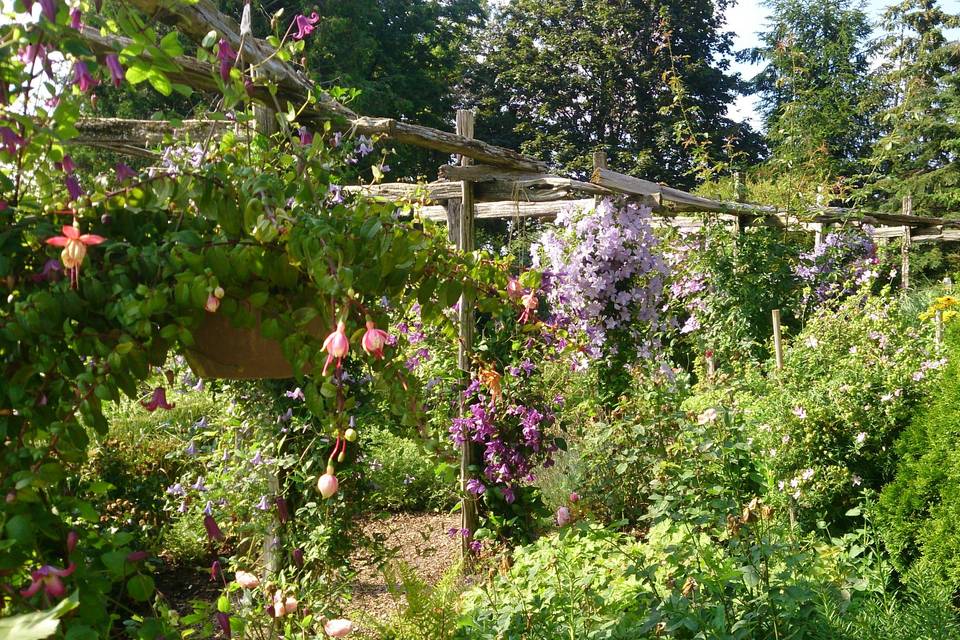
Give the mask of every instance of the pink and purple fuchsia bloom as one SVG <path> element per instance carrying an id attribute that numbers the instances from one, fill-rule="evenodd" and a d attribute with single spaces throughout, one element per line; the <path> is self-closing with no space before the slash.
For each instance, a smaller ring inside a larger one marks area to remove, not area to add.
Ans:
<path id="1" fill-rule="evenodd" d="M 31 573 L 31 584 L 19 594 L 25 598 L 30 598 L 43 589 L 46 595 L 52 598 L 62 598 L 66 593 L 66 588 L 61 578 L 70 576 L 76 570 L 76 565 L 72 563 L 65 569 L 59 569 L 51 565 L 45 565 Z"/>
<path id="2" fill-rule="evenodd" d="M 296 16 L 291 27 L 297 30 L 290 36 L 295 40 L 302 40 L 311 34 L 315 30 L 316 26 L 320 19 L 319 15 L 314 11 L 309 17 L 302 14 Z"/>

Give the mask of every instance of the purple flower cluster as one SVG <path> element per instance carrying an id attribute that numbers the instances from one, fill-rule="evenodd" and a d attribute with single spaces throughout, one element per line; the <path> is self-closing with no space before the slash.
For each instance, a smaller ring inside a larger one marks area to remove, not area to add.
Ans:
<path id="1" fill-rule="evenodd" d="M 483 478 L 468 481 L 466 488 L 472 494 L 479 495 L 485 492 L 488 485 L 497 486 L 508 504 L 516 500 L 516 491 L 521 483 L 528 484 L 534 481 L 533 469 L 537 464 L 552 465 L 552 455 L 557 449 L 555 444 L 546 440 L 544 432 L 554 423 L 555 417 L 552 412 L 525 405 L 504 403 L 500 406 L 480 393 L 481 389 L 480 383 L 474 380 L 464 393 L 466 398 L 474 400 L 469 406 L 469 415 L 453 419 L 449 431 L 452 442 L 459 448 L 469 441 L 483 446 Z"/>
<path id="2" fill-rule="evenodd" d="M 533 249 L 534 265 L 544 270 L 544 285 L 555 323 L 569 330 L 584 342 L 584 353 L 589 358 L 598 358 L 624 347 L 635 348 L 638 357 L 649 357 L 659 345 L 658 335 L 666 326 L 660 316 L 664 285 L 668 270 L 650 223 L 650 209 L 629 204 L 619 208 L 607 199 L 591 210 L 573 209 L 558 215 L 556 228 L 546 231 Z"/>
<path id="3" fill-rule="evenodd" d="M 811 251 L 800 256 L 799 263 L 795 269 L 795 274 L 805 286 L 804 302 L 808 305 L 812 303 L 822 303 L 841 299 L 854 291 L 860 286 L 876 278 L 878 261 L 876 251 L 876 246 L 871 237 L 871 227 L 865 225 L 861 228 L 845 227 L 826 235 L 822 242 Z"/>

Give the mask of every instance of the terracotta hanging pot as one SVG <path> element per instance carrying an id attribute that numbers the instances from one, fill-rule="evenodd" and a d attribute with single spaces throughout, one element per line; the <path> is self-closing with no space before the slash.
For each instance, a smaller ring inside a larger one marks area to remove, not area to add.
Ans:
<path id="1" fill-rule="evenodd" d="M 195 375 L 207 379 L 279 379 L 293 377 L 293 368 L 284 355 L 280 342 L 262 336 L 260 315 L 257 311 L 254 326 L 241 328 L 233 325 L 228 317 L 219 313 L 208 313 L 193 334 L 195 344 L 183 354 Z M 321 337 L 325 324 L 319 317 L 312 320 L 303 330 L 315 337 Z M 307 365 L 302 373 L 309 373 L 312 367 Z"/>

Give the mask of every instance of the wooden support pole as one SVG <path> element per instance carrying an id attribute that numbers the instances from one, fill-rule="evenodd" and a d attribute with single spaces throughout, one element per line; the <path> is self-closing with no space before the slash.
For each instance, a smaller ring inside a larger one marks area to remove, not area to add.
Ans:
<path id="1" fill-rule="evenodd" d="M 594 173 L 600 169 L 608 169 L 607 158 L 607 153 L 602 150 L 595 150 L 593 153 L 593 165 Z M 594 205 L 596 206 L 600 204 L 603 198 L 600 194 L 594 196 Z"/>
<path id="2" fill-rule="evenodd" d="M 471 476 L 470 467 L 476 463 L 477 456 L 473 444 L 467 439 L 462 446 L 461 461 L 460 488 L 462 495 L 461 528 L 469 531 L 470 535 L 462 537 L 462 555 L 465 560 L 469 558 L 470 550 L 469 545 L 479 524 L 477 499 L 467 491 L 467 484 Z M 471 358 L 475 325 L 473 297 L 466 292 L 460 297 L 458 318 L 459 327 L 458 366 L 464 379 L 469 380 L 471 373 Z M 461 199 L 459 210 L 457 236 L 457 248 L 465 253 L 475 251 L 474 207 L 474 188 L 472 182 L 463 181 Z M 472 140 L 474 133 L 474 111 L 460 109 L 456 115 L 456 134 Z M 461 156 L 460 164 L 465 167 L 473 162 L 469 157 Z M 461 416 L 465 415 L 467 407 L 461 395 L 460 408 Z"/>
<path id="3" fill-rule="evenodd" d="M 783 351 L 781 329 L 781 316 L 779 308 L 772 310 L 772 318 L 774 342 L 776 366 L 778 371 L 783 369 Z"/>
<path id="4" fill-rule="evenodd" d="M 902 291 L 907 291 L 910 286 L 910 273 L 909 254 L 911 246 L 911 227 L 904 224 L 901 249 L 901 260 L 902 258 L 901 273 Z M 912 216 L 912 196 L 909 194 L 903 197 L 901 214 L 905 216 Z"/>

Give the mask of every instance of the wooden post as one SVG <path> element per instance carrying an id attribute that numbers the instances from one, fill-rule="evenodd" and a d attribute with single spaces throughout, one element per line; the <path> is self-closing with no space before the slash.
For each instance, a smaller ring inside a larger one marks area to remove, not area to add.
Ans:
<path id="1" fill-rule="evenodd" d="M 597 169 L 608 169 L 607 158 L 607 153 L 602 150 L 597 150 L 593 152 L 593 166 L 595 173 Z M 601 195 L 596 195 L 594 198 L 595 205 L 599 205 L 603 198 Z"/>
<path id="2" fill-rule="evenodd" d="M 706 364 L 706 368 L 707 378 L 711 383 L 714 381 L 716 374 L 716 367 L 715 356 L 711 353 L 705 356 Z"/>
<path id="3" fill-rule="evenodd" d="M 465 559 L 469 558 L 470 551 L 469 544 L 479 524 L 477 499 L 466 490 L 467 483 L 471 476 L 470 466 L 476 463 L 475 449 L 468 439 L 462 446 L 461 460 L 460 488 L 463 497 L 461 507 L 461 528 L 469 531 L 471 535 L 462 537 L 462 555 Z M 465 293 L 460 297 L 458 318 L 459 326 L 458 366 L 464 379 L 469 381 L 471 369 L 471 356 L 475 324 L 472 295 Z M 457 232 L 457 248 L 464 252 L 472 252 L 475 248 L 474 209 L 474 188 L 472 182 L 463 181 Z M 456 133 L 467 138 L 474 138 L 474 111 L 461 109 L 456 114 Z M 461 155 L 460 162 L 461 166 L 472 165 L 472 159 Z M 464 416 L 467 408 L 461 395 L 460 408 L 460 415 Z"/>
<path id="4" fill-rule="evenodd" d="M 910 274 L 909 253 L 911 246 L 911 227 L 904 225 L 903 230 L 901 253 L 902 263 L 901 270 L 902 291 L 908 291 L 910 284 Z M 905 215 L 912 215 L 912 196 L 909 194 L 903 198 L 902 205 L 902 213 Z"/>
<path id="5" fill-rule="evenodd" d="M 777 370 L 783 370 L 783 352 L 781 330 L 781 323 L 780 310 L 775 308 L 772 312 L 773 331 L 775 352 L 776 366 Z"/>
<path id="6" fill-rule="evenodd" d="M 815 231 L 815 247 L 819 247 L 823 242 L 825 234 L 825 223 L 814 223 Z"/>

